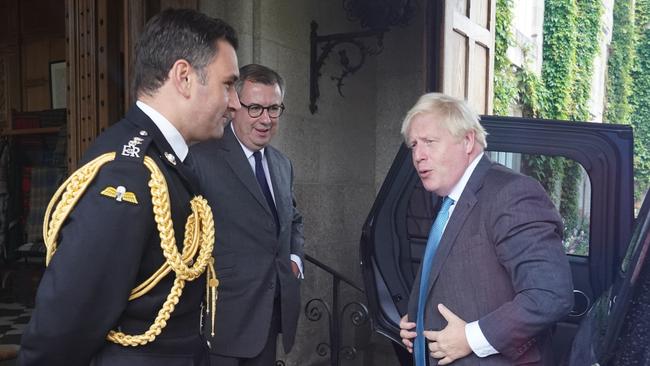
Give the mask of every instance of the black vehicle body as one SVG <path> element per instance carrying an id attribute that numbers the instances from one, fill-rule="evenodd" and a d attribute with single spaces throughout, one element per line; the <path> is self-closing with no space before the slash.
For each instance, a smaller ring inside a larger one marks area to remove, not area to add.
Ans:
<path id="1" fill-rule="evenodd" d="M 589 254 L 585 256 L 568 255 L 574 282 L 575 305 L 572 313 L 557 325 L 554 337 L 556 354 L 566 358 L 581 320 L 592 318 L 586 314 L 599 295 L 611 293 L 610 285 L 622 278 L 620 264 L 626 254 L 634 223 L 633 204 L 632 131 L 629 126 L 605 124 L 489 116 L 484 116 L 481 121 L 488 133 L 488 151 L 492 151 L 565 157 L 579 163 L 586 171 L 590 185 L 590 219 Z M 400 345 L 398 321 L 406 312 L 410 290 L 426 245 L 428 229 L 434 217 L 425 217 L 411 198 L 419 179 L 413 167 L 409 150 L 402 145 L 389 171 L 363 228 L 361 242 L 361 263 L 371 319 L 375 330 Z"/>
<path id="2" fill-rule="evenodd" d="M 614 283 L 594 304 L 582 322 L 576 336 L 568 362 L 570 366 L 593 365 L 614 365 L 619 366 L 650 365 L 650 196 L 647 196 L 636 220 L 634 231 L 626 254 L 617 272 L 617 276 Z"/>

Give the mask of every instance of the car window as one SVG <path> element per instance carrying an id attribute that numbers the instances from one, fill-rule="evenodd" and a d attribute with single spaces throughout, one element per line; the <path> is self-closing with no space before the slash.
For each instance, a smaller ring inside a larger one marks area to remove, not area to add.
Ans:
<path id="1" fill-rule="evenodd" d="M 563 245 L 567 254 L 579 256 L 588 256 L 589 250 L 591 191 L 591 185 L 588 174 L 580 164 L 570 159 L 543 155 L 513 153 L 509 152 L 489 151 L 488 155 L 492 160 L 523 174 L 530 176 L 538 180 L 545 189 L 560 213 L 564 224 L 564 232 Z"/>

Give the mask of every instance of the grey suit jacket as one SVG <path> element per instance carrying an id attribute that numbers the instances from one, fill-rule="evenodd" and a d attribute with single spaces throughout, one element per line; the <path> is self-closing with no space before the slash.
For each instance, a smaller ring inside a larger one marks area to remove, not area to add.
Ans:
<path id="1" fill-rule="evenodd" d="M 202 191 L 212 208 L 215 224 L 215 267 L 219 281 L 215 336 L 211 341 L 211 352 L 231 357 L 253 357 L 261 351 L 267 340 L 274 301 L 276 286 L 280 286 L 282 330 L 284 348 L 287 353 L 293 345 L 300 305 L 300 280 L 293 275 L 291 268 L 290 254 L 298 254 L 302 259 L 304 242 L 302 217 L 296 208 L 293 192 L 293 172 L 291 163 L 283 154 L 269 145 L 265 149 L 280 225 L 279 235 L 276 235 L 275 221 L 248 161 L 230 126 L 226 126 L 223 138 L 195 145 L 191 149 Z"/>
<path id="2" fill-rule="evenodd" d="M 480 161 L 469 180 L 447 224 L 432 264 L 425 314 L 425 329 L 442 330 L 447 323 L 437 310 L 437 304 L 442 303 L 467 322 L 477 321 L 487 340 L 500 354 L 479 358 L 472 353 L 453 365 L 517 365 L 521 364 L 552 365 L 550 334 L 552 326 L 569 312 L 573 305 L 571 271 L 561 244 L 562 226 L 559 214 L 541 186 L 537 181 L 494 163 L 484 156 Z M 420 270 L 416 277 L 409 301 L 409 319 L 416 319 Z M 435 358 L 430 358 L 430 365 L 437 365 Z"/>

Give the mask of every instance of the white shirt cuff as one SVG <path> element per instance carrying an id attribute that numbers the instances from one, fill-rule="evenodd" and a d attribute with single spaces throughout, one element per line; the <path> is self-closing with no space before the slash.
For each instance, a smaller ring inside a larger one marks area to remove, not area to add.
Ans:
<path id="1" fill-rule="evenodd" d="M 474 321 L 466 324 L 465 329 L 465 334 L 469 345 L 473 352 L 479 357 L 486 357 L 495 354 L 500 353 L 496 350 L 495 350 L 485 337 L 479 326 L 478 321 Z"/>
<path id="2" fill-rule="evenodd" d="M 304 279 L 303 266 L 302 260 L 301 259 L 298 255 L 292 254 L 291 253 L 290 258 L 293 262 L 295 262 L 299 269 L 300 274 L 299 277 L 300 279 Z"/>

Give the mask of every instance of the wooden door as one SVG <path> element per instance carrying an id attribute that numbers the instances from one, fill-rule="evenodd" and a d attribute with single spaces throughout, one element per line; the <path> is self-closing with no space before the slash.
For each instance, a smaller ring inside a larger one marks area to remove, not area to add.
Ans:
<path id="1" fill-rule="evenodd" d="M 430 48 L 428 53 L 430 74 L 429 89 L 465 99 L 481 114 L 492 114 L 495 26 L 495 18 L 496 0 L 431 0 L 428 5 L 430 14 L 428 25 L 430 29 L 427 43 Z"/>
<path id="2" fill-rule="evenodd" d="M 99 134 L 112 124 L 118 121 L 124 113 L 135 102 L 135 97 L 132 93 L 132 66 L 134 45 L 146 21 L 162 9 L 168 7 L 187 7 L 196 9 L 197 4 L 196 0 L 66 0 L 66 29 L 68 92 L 68 163 L 70 172 L 76 169 L 80 158 Z"/>
<path id="3" fill-rule="evenodd" d="M 122 70 L 120 40 L 121 15 L 120 3 L 107 0 L 66 0 L 66 7 L 67 84 L 68 124 L 68 171 L 76 170 L 79 159 L 87 148 L 103 130 L 116 120 L 123 112 L 121 100 L 123 84 L 121 76 Z"/>
<path id="4" fill-rule="evenodd" d="M 167 8 L 186 8 L 198 10 L 198 0 L 123 0 L 124 4 L 124 26 L 123 30 L 124 38 L 124 81 L 125 85 L 124 90 L 124 108 L 127 109 L 136 101 L 136 97 L 133 93 L 133 81 L 131 77 L 134 58 L 134 47 L 147 21 L 156 14 Z"/>
<path id="5" fill-rule="evenodd" d="M 198 10 L 198 0 L 123 0 L 124 4 L 124 68 L 125 82 L 124 95 L 125 110 L 127 109 L 136 101 L 136 97 L 133 93 L 133 81 L 131 77 L 134 58 L 134 47 L 147 21 L 156 14 L 167 8 L 186 8 Z"/>

